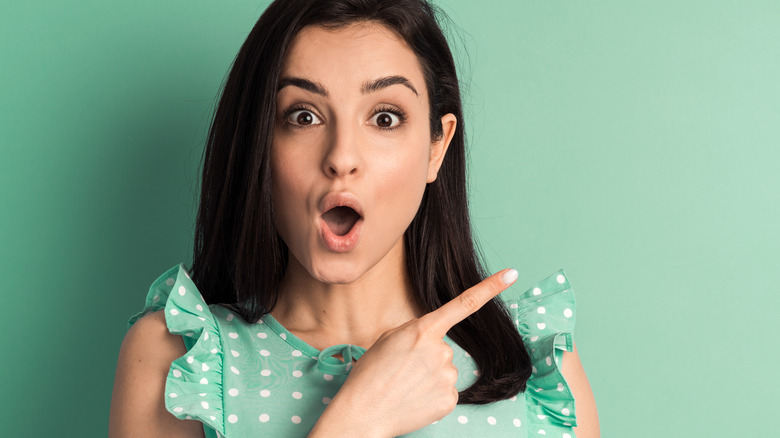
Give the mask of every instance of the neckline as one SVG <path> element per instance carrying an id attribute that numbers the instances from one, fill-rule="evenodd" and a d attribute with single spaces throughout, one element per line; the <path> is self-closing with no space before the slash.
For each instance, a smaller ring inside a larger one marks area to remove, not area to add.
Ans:
<path id="1" fill-rule="evenodd" d="M 338 346 L 345 346 L 349 345 L 358 348 L 364 352 L 367 350 L 360 346 L 352 344 L 335 344 L 326 348 L 325 350 L 320 350 L 310 345 L 298 337 L 286 328 L 268 312 L 260 318 L 259 323 L 264 323 L 270 328 L 283 340 L 294 348 L 302 352 L 303 354 L 315 359 L 324 351 L 333 349 Z M 452 346 L 453 344 L 458 345 L 446 334 L 443 340 Z"/>
<path id="2" fill-rule="evenodd" d="M 315 359 L 317 359 L 321 352 L 320 350 L 310 345 L 288 330 L 269 313 L 266 313 L 261 319 L 261 321 L 274 331 L 278 336 L 294 348 L 300 351 L 305 355 Z"/>

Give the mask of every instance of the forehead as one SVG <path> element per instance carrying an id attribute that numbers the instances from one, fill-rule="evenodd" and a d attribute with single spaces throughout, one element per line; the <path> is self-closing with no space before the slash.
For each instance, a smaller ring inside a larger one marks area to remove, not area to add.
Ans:
<path id="1" fill-rule="evenodd" d="M 424 76 L 417 57 L 402 38 L 389 28 L 376 22 L 354 23 L 337 29 L 331 29 L 320 26 L 308 26 L 302 29 L 293 40 L 283 64 L 281 76 L 301 77 L 325 84 L 329 89 L 333 87 L 343 87 L 354 88 L 355 84 L 380 77 L 396 75 L 407 77 L 422 95 L 425 88 Z"/>

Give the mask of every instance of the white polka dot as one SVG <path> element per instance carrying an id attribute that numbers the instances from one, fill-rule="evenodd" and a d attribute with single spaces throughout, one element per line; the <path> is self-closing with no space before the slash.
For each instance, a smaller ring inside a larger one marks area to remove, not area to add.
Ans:
<path id="1" fill-rule="evenodd" d="M 237 339 L 238 338 L 238 334 L 235 332 L 232 332 L 228 333 L 228 336 L 233 339 Z"/>
<path id="2" fill-rule="evenodd" d="M 263 319 L 258 319 L 257 323 L 260 324 L 262 324 L 263 323 Z"/>
<path id="3" fill-rule="evenodd" d="M 302 377 L 303 373 L 299 370 L 296 370 L 292 372 L 292 375 L 295 377 Z"/>
<path id="4" fill-rule="evenodd" d="M 563 313 L 566 318 L 570 318 L 571 317 L 573 313 L 571 309 L 570 308 L 566 308 Z"/>
<path id="5" fill-rule="evenodd" d="M 218 349 L 217 348 L 213 348 L 211 351 L 212 354 L 216 354 L 218 353 Z"/>
<path id="6" fill-rule="evenodd" d="M 260 395 L 263 397 L 269 397 L 270 395 L 270 391 L 265 389 L 260 391 Z"/>
<path id="7" fill-rule="evenodd" d="M 183 411 L 183 408 L 181 407 L 175 407 L 174 409 L 174 413 L 175 412 L 179 413 Z"/>
<path id="8" fill-rule="evenodd" d="M 159 295 L 155 295 L 153 299 L 153 302 L 155 302 L 159 301 L 160 297 Z"/>
<path id="9" fill-rule="evenodd" d="M 496 423 L 496 419 L 494 417 L 490 416 L 487 418 L 487 422 L 491 425 L 495 425 Z"/>
<path id="10" fill-rule="evenodd" d="M 543 420 L 547 418 L 547 416 L 543 414 L 538 414 L 537 417 L 541 420 Z"/>
<path id="11" fill-rule="evenodd" d="M 189 416 L 191 415 L 187 415 L 186 414 L 185 419 L 190 420 L 194 417 Z"/>
<path id="12" fill-rule="evenodd" d="M 202 400 L 201 405 L 204 409 L 209 409 L 209 405 L 208 402 L 204 401 L 203 402 Z"/>
<path id="13" fill-rule="evenodd" d="M 568 427 L 571 427 L 571 423 L 565 422 L 563 424 Z"/>
<path id="14" fill-rule="evenodd" d="M 537 307 L 537 312 L 540 314 L 544 314 L 546 313 L 546 309 L 542 306 L 541 305 L 538 309 Z"/>
<path id="15" fill-rule="evenodd" d="M 203 317 L 199 317 L 197 318 L 201 321 L 205 321 L 205 318 Z"/>
<path id="16" fill-rule="evenodd" d="M 539 338 L 539 336 L 534 336 L 529 339 L 533 342 L 534 342 L 538 340 Z"/>
<path id="17" fill-rule="evenodd" d="M 545 329 L 546 325 L 545 323 L 537 323 L 537 327 L 541 330 Z"/>
<path id="18" fill-rule="evenodd" d="M 170 393 L 169 396 L 170 398 L 174 398 L 178 397 L 178 394 L 174 393 Z"/>
<path id="19" fill-rule="evenodd" d="M 204 339 L 207 340 L 208 340 L 210 336 L 208 332 L 205 332 L 204 335 Z"/>
<path id="20" fill-rule="evenodd" d="M 266 377 L 271 375 L 271 371 L 267 369 L 262 369 L 260 373 L 262 376 L 266 376 Z"/>
<path id="21" fill-rule="evenodd" d="M 233 414 L 228 417 L 228 422 L 233 423 L 233 424 L 237 422 L 238 421 L 238 417 L 234 414 Z"/>
<path id="22" fill-rule="evenodd" d="M 457 418 L 458 422 L 462 424 L 466 424 L 468 422 L 468 418 L 465 416 L 462 415 Z"/>
<path id="23" fill-rule="evenodd" d="M 557 389 L 558 391 L 562 391 L 564 390 L 564 386 L 563 383 L 558 383 L 557 385 Z"/>
<path id="24" fill-rule="evenodd" d="M 512 303 L 511 305 L 510 303 L 510 308 L 515 309 L 519 307 L 517 303 Z"/>
<path id="25" fill-rule="evenodd" d="M 511 401 L 515 401 L 517 400 L 517 396 L 514 396 L 509 399 Z"/>
<path id="26" fill-rule="evenodd" d="M 193 356 L 188 356 L 186 360 L 186 361 L 191 364 L 195 361 L 194 360 Z"/>
<path id="27" fill-rule="evenodd" d="M 259 417 L 259 421 L 264 423 L 269 421 L 269 419 L 270 419 L 268 414 L 261 414 Z"/>
<path id="28" fill-rule="evenodd" d="M 518 419 L 514 419 L 513 421 L 513 425 L 516 427 L 520 427 L 521 425 L 521 421 Z"/>
<path id="29" fill-rule="evenodd" d="M 533 289 L 533 294 L 536 295 L 540 295 L 541 293 L 541 289 L 537 287 Z"/>
<path id="30" fill-rule="evenodd" d="M 292 393 L 292 397 L 296 399 L 301 399 L 302 397 L 302 393 L 297 391 L 296 391 Z"/>
<path id="31" fill-rule="evenodd" d="M 532 374 L 536 374 L 537 372 L 537 368 L 534 366 L 532 366 Z"/>
<path id="32" fill-rule="evenodd" d="M 322 400 L 323 404 L 327 404 L 326 405 L 330 403 L 331 399 L 332 398 L 327 397 L 323 397 Z"/>
<path id="33" fill-rule="evenodd" d="M 537 392 L 541 392 L 543 388 L 539 387 L 540 388 L 536 388 L 535 391 Z"/>
<path id="34" fill-rule="evenodd" d="M 174 284 L 175 280 L 173 278 L 169 278 L 166 280 L 166 284 L 169 286 L 172 286 Z"/>
<path id="35" fill-rule="evenodd" d="M 296 357 L 300 357 L 302 355 L 301 351 L 297 350 L 293 350 L 295 351 L 292 351 L 292 356 Z"/>
<path id="36" fill-rule="evenodd" d="M 226 320 L 228 321 L 232 321 L 234 319 L 234 315 L 231 313 L 230 313 L 226 316 Z"/>
<path id="37" fill-rule="evenodd" d="M 202 305 L 198 304 L 197 303 L 196 308 L 199 311 L 203 311 L 203 309 Z"/>
<path id="38" fill-rule="evenodd" d="M 474 370 L 473 373 L 475 376 L 480 376 L 480 374 L 481 374 L 479 370 Z"/>
<path id="39" fill-rule="evenodd" d="M 292 422 L 296 424 L 299 424 L 301 422 L 301 418 L 298 416 L 292 416 L 291 419 Z"/>
<path id="40" fill-rule="evenodd" d="M 175 316 L 179 314 L 179 311 L 176 309 L 171 309 L 169 313 L 170 313 L 170 314 Z"/>
<path id="41" fill-rule="evenodd" d="M 285 333 L 281 333 L 279 336 L 283 339 L 285 340 L 287 339 L 287 335 Z"/>
<path id="42" fill-rule="evenodd" d="M 208 381 L 205 377 L 200 380 L 200 384 L 208 384 Z"/>
<path id="43" fill-rule="evenodd" d="M 567 408 L 563 408 L 561 411 L 563 415 L 569 416 L 570 412 L 571 411 Z"/>
<path id="44" fill-rule="evenodd" d="M 538 432 L 539 435 L 546 435 L 546 431 L 542 429 L 541 428 Z"/>
<path id="45" fill-rule="evenodd" d="M 562 438 L 571 438 L 571 435 L 567 433 L 563 433 L 562 436 Z"/>
<path id="46" fill-rule="evenodd" d="M 203 363 L 202 366 L 202 371 L 204 371 L 204 372 L 209 370 L 211 368 L 205 363 Z"/>
<path id="47" fill-rule="evenodd" d="M 173 371 L 173 375 L 178 378 L 180 378 L 182 375 L 181 371 L 176 369 L 176 370 Z"/>
<path id="48" fill-rule="evenodd" d="M 231 366 L 231 371 L 235 374 L 240 374 L 238 369 L 234 366 Z"/>
<path id="49" fill-rule="evenodd" d="M 256 336 L 260 338 L 263 339 L 267 338 L 267 334 L 263 332 L 258 332 Z"/>
<path id="50" fill-rule="evenodd" d="M 266 357 L 270 355 L 270 352 L 264 349 L 260 350 L 260 352 L 261 356 L 266 356 Z"/>
<path id="51" fill-rule="evenodd" d="M 324 374 L 323 377 L 326 381 L 330 381 L 333 380 L 333 376 L 328 374 Z"/>
<path id="52" fill-rule="evenodd" d="M 186 294 L 186 288 L 184 286 L 180 286 L 178 290 L 179 295 L 183 296 L 184 295 Z"/>
<path id="53" fill-rule="evenodd" d="M 239 393 L 239 391 L 235 388 L 231 388 L 228 392 L 230 396 L 236 397 Z"/>
<path id="54" fill-rule="evenodd" d="M 560 273 L 556 278 L 557 282 L 561 284 L 565 282 L 565 278 L 564 275 L 560 275 Z"/>
<path id="55" fill-rule="evenodd" d="M 467 352 L 465 352 L 464 355 L 466 357 L 473 357 Z"/>
<path id="56" fill-rule="evenodd" d="M 206 393 L 199 393 L 199 396 L 204 397 L 206 396 Z"/>
<path id="57" fill-rule="evenodd" d="M 550 356 L 547 356 L 545 359 L 545 363 L 549 366 L 553 365 L 552 364 L 552 360 Z"/>
<path id="58" fill-rule="evenodd" d="M 231 354 L 235 357 L 238 357 L 240 355 L 238 351 L 234 350 L 231 350 Z"/>

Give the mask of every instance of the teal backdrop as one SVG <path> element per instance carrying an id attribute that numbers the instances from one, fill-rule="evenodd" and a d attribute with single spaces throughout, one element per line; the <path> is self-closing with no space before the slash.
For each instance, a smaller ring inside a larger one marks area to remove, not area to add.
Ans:
<path id="1" fill-rule="evenodd" d="M 780 382 L 776 371 L 780 268 L 780 1 L 530 0 L 494 1 L 442 0 L 462 76 L 470 153 L 470 178 L 473 224 L 491 271 L 513 266 L 521 273 L 514 294 L 563 266 L 578 295 L 578 314 L 575 338 L 596 398 L 604 437 L 770 436 Z M 219 87 L 235 54 L 266 5 L 265 1 L 142 0 L 132 1 L 3 2 L 0 14 L 0 284 L 3 302 L 0 422 L 4 436 L 106 436 L 115 364 L 128 317 L 141 309 L 149 284 L 171 265 L 190 262 L 202 146 Z"/>

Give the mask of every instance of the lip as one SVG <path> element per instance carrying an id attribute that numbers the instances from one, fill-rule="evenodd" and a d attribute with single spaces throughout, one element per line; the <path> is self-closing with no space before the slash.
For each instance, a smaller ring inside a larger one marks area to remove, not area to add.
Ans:
<path id="1" fill-rule="evenodd" d="M 347 252 L 355 248 L 359 240 L 364 220 L 362 208 L 356 196 L 347 192 L 332 192 L 323 197 L 319 205 L 320 216 L 318 218 L 320 235 L 323 242 L 329 250 L 340 253 Z M 345 206 L 351 208 L 361 216 L 352 227 L 347 234 L 340 236 L 333 233 L 322 218 L 321 214 L 323 214 L 331 209 L 340 206 Z"/>

